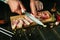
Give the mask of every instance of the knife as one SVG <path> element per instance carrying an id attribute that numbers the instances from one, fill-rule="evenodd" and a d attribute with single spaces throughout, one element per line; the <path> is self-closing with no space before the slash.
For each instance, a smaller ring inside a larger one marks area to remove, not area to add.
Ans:
<path id="1" fill-rule="evenodd" d="M 23 13 L 27 16 L 32 20 L 38 24 L 44 26 L 42 27 L 46 27 L 47 26 L 43 24 L 40 20 L 36 18 L 31 14 L 28 12 L 24 10 L 22 10 L 22 14 Z"/>

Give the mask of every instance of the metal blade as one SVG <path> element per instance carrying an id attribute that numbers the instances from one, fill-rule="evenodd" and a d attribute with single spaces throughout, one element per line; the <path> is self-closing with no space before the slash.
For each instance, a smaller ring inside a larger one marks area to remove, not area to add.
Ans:
<path id="1" fill-rule="evenodd" d="M 46 25 L 44 25 L 41 21 L 36 18 L 31 14 L 27 12 L 24 12 L 26 16 L 27 16 L 32 20 L 38 24 L 43 26 L 46 27 Z"/>

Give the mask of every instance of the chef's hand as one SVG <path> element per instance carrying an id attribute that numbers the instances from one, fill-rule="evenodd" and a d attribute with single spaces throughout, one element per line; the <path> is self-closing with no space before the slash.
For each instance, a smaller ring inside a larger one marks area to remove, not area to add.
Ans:
<path id="1" fill-rule="evenodd" d="M 11 9 L 11 11 L 16 13 L 21 14 L 22 12 L 21 11 L 22 9 L 26 10 L 21 2 L 22 1 L 16 0 L 8 0 L 8 4 Z"/>
<path id="2" fill-rule="evenodd" d="M 34 16 L 37 16 L 38 12 L 39 11 L 43 10 L 43 3 L 41 1 L 37 0 L 30 0 L 30 5 L 31 11 Z"/>

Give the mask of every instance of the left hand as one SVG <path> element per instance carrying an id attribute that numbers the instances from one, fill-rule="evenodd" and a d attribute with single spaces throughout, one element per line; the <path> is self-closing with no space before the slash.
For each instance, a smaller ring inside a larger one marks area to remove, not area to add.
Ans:
<path id="1" fill-rule="evenodd" d="M 35 16 L 38 14 L 38 11 L 43 10 L 43 3 L 40 1 L 39 0 L 35 1 L 36 0 L 30 0 L 30 6 L 32 14 Z"/>

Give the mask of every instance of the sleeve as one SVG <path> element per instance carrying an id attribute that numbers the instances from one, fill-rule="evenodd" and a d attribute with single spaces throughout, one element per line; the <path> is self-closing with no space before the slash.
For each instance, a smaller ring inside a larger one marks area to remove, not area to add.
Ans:
<path id="1" fill-rule="evenodd" d="M 0 0 L 1 1 L 3 1 L 5 3 L 9 2 L 7 1 L 9 0 Z"/>

